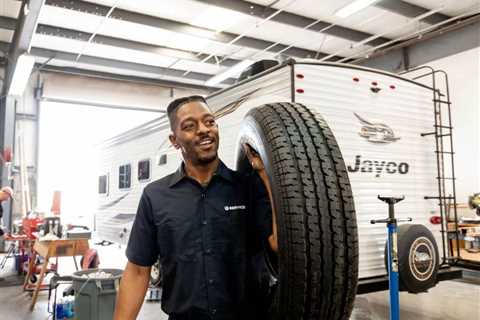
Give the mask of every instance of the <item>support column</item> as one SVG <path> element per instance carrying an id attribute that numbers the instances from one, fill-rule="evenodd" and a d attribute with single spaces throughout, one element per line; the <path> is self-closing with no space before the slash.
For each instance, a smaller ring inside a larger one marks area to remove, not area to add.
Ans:
<path id="1" fill-rule="evenodd" d="M 4 97 L 0 99 L 0 151 L 3 152 L 7 147 L 14 152 L 15 126 L 15 118 L 16 100 L 11 97 Z M 11 201 L 6 201 L 2 204 L 3 208 L 3 225 L 7 227 L 8 230 L 11 230 L 12 224 L 12 208 Z M 1 163 L 0 168 L 1 186 L 9 186 L 14 187 L 13 183 L 14 182 L 8 179 L 9 173 L 6 169 L 4 163 Z"/>

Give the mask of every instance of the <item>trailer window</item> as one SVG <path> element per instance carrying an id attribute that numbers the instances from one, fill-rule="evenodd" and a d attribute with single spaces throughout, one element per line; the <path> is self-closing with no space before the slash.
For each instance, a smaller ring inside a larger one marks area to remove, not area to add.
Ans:
<path id="1" fill-rule="evenodd" d="M 130 188 L 131 184 L 131 165 L 129 164 L 124 164 L 126 165 L 121 165 L 119 168 L 119 188 L 122 189 Z"/>
<path id="2" fill-rule="evenodd" d="M 160 165 L 163 165 L 167 163 L 167 155 L 165 154 L 161 155 L 158 158 L 158 163 L 156 164 Z"/>
<path id="3" fill-rule="evenodd" d="M 107 175 L 101 175 L 103 176 L 99 176 L 99 180 L 98 191 L 99 194 L 107 194 L 108 192 L 108 179 Z"/>
<path id="4" fill-rule="evenodd" d="M 146 160 L 142 160 L 138 162 L 138 179 L 139 181 L 144 180 L 148 180 L 150 177 L 150 160 L 148 159 Z"/>

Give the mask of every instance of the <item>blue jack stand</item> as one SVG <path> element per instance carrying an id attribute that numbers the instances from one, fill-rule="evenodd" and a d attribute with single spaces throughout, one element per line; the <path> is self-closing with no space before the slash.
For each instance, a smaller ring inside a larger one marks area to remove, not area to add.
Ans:
<path id="1" fill-rule="evenodd" d="M 371 224 L 382 223 L 386 223 L 388 230 L 388 240 L 387 244 L 389 284 L 390 300 L 390 320 L 400 320 L 399 301 L 399 284 L 398 261 L 397 232 L 397 222 L 412 221 L 412 218 L 400 219 L 396 219 L 394 212 L 394 204 L 395 204 L 405 199 L 404 195 L 400 198 L 390 197 L 384 197 L 378 196 L 378 199 L 387 203 L 389 208 L 389 216 L 387 219 L 371 220 Z"/>

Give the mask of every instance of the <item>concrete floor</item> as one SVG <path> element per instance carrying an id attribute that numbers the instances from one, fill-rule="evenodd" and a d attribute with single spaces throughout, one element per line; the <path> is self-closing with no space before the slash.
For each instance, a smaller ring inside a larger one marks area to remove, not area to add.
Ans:
<path id="1" fill-rule="evenodd" d="M 440 283 L 428 292 L 416 295 L 401 292 L 401 320 L 416 320 L 420 319 L 431 320 L 480 320 L 480 284 L 478 274 L 463 281 L 445 281 Z M 28 310 L 31 299 L 29 294 L 22 291 L 21 286 L 4 287 L 0 287 L 0 319 L 13 320 L 42 320 L 51 319 L 47 312 L 47 292 L 41 292 L 33 313 Z M 357 296 L 351 320 L 379 320 L 388 319 L 388 292 L 384 291 Z M 167 316 L 161 312 L 160 303 L 145 302 L 138 318 L 144 320 L 166 320 Z M 106 268 L 118 266 L 119 262 L 108 258 L 108 254 L 118 256 L 118 249 L 110 247 L 101 249 L 102 267 Z M 61 271 L 73 268 L 72 260 L 60 261 L 60 274 L 67 274 Z M 0 278 L 6 275 L 0 273 Z M 121 265 L 124 265 L 124 261 L 120 261 Z"/>

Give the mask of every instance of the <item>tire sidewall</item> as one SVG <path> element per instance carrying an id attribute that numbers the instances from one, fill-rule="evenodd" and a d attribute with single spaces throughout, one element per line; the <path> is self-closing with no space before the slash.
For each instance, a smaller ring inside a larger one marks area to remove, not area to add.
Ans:
<path id="1" fill-rule="evenodd" d="M 245 173 L 252 169 L 248 165 L 248 161 L 242 146 L 246 143 L 256 150 L 263 162 L 270 183 L 274 205 L 276 213 L 278 240 L 278 265 L 279 269 L 277 274 L 278 284 L 274 293 L 271 306 L 269 319 L 282 319 L 282 315 L 286 314 L 288 308 L 288 304 L 283 302 L 288 300 L 286 284 L 288 283 L 288 278 L 287 273 L 284 267 L 287 265 L 287 257 L 286 252 L 292 252 L 285 249 L 288 245 L 286 237 L 287 232 L 282 209 L 280 193 L 280 184 L 275 174 L 276 171 L 272 164 L 274 163 L 273 154 L 267 139 L 264 134 L 264 128 L 261 128 L 258 122 L 253 115 L 256 109 L 252 109 L 244 118 L 238 137 L 236 145 L 237 147 L 235 159 L 236 159 L 236 166 L 235 170 Z"/>

